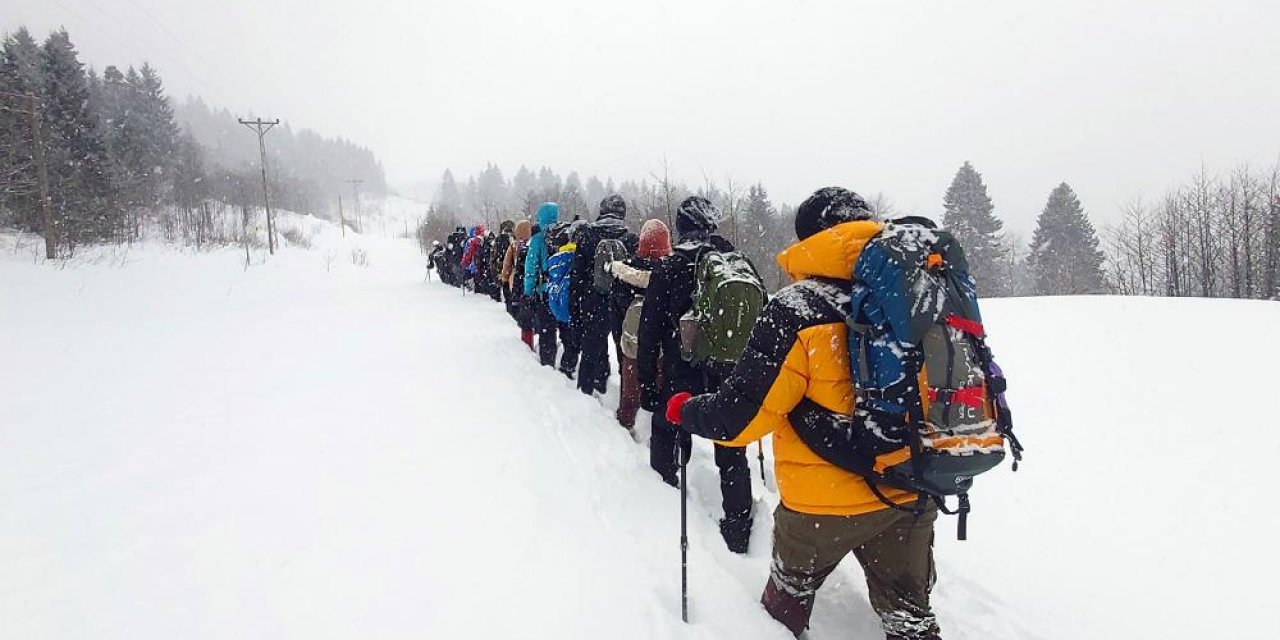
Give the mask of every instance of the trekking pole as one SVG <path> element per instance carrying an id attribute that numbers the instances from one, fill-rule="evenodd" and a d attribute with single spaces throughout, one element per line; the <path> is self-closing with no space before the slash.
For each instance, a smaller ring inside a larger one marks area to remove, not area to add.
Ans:
<path id="1" fill-rule="evenodd" d="M 758 457 L 762 479 L 762 483 L 764 483 L 767 489 L 767 478 L 765 474 L 765 462 L 763 452 L 763 439 L 757 440 L 758 450 Z"/>
<path id="2" fill-rule="evenodd" d="M 681 553 L 681 600 L 682 621 L 688 624 L 688 590 L 687 557 L 688 542 L 687 535 L 687 459 L 677 437 L 676 451 L 680 459 L 681 527 L 680 541 Z"/>

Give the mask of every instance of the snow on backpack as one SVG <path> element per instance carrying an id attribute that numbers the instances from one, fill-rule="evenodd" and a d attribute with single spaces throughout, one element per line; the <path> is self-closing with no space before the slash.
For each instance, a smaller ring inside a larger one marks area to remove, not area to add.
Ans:
<path id="1" fill-rule="evenodd" d="M 713 252 L 706 252 L 698 261 L 695 272 L 696 288 L 691 309 L 680 320 L 681 355 L 687 361 L 697 363 L 723 363 L 736 362 L 745 350 L 756 321 L 767 300 L 767 293 L 761 279 L 748 259 L 740 252 Z"/>
<path id="2" fill-rule="evenodd" d="M 613 262 L 624 260 L 630 256 L 624 244 L 619 239 L 603 239 L 596 244 L 593 271 L 593 281 L 596 291 L 605 294 L 610 293 L 614 278 L 606 269 L 607 265 Z"/>
<path id="3" fill-rule="evenodd" d="M 890 223 L 865 245 L 855 266 L 850 294 L 849 342 L 851 373 L 858 401 L 845 433 L 815 445 L 815 451 L 834 464 L 863 475 L 880 500 L 890 507 L 921 513 L 932 499 L 943 513 L 958 515 L 958 539 L 965 540 L 973 478 L 998 466 L 1005 457 L 1007 440 L 1016 471 L 1023 449 L 1012 431 L 1011 415 L 1004 397 L 1006 381 L 987 344 L 975 289 L 962 248 L 952 235 L 920 217 Z M 887 499 L 876 485 L 883 485 L 917 493 L 915 506 L 898 505 Z M 946 497 L 958 496 L 958 507 L 948 510 Z"/>
<path id="4" fill-rule="evenodd" d="M 570 305 L 570 274 L 575 253 L 576 246 L 571 243 L 563 246 L 560 251 L 548 258 L 546 272 L 546 291 L 548 305 L 552 314 L 558 322 L 567 323 L 571 322 Z"/>

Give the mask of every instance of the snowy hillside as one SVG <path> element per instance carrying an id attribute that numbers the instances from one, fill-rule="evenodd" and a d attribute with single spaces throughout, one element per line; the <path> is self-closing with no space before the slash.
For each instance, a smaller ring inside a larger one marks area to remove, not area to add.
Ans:
<path id="1" fill-rule="evenodd" d="M 238 249 L 195 255 L 151 244 L 114 259 L 85 259 L 61 269 L 37 263 L 8 236 L 0 236 L 0 394 L 0 638 L 446 638 L 450 637 L 671 638 L 790 638 L 757 604 L 769 563 L 773 470 L 763 485 L 751 451 L 758 510 L 750 553 L 745 559 L 726 552 L 717 531 L 718 481 L 708 445 L 698 444 L 691 470 L 691 626 L 679 621 L 679 496 L 647 468 L 647 451 L 613 422 L 617 377 L 603 402 L 581 396 L 564 377 L 539 367 L 499 305 L 423 279 L 423 260 L 412 240 L 394 238 L 419 215 L 415 203 L 402 200 L 361 237 L 316 220 L 311 250 L 291 247 L 246 269 Z M 1280 358 L 1280 304 L 1230 301 L 1064 298 L 999 300 L 985 304 L 993 345 L 1011 379 L 1010 399 L 1028 457 L 1017 475 L 1002 468 L 975 488 L 969 542 L 956 542 L 952 519 L 939 520 L 936 604 L 947 639 L 1274 638 L 1266 614 L 1280 605 L 1273 581 L 1280 564 L 1272 543 L 1280 528 L 1268 481 L 1280 444 L 1258 431 L 1276 423 L 1264 401 L 1274 396 L 1271 364 Z M 848 561 L 819 594 L 810 639 L 880 638 L 856 562 Z"/>

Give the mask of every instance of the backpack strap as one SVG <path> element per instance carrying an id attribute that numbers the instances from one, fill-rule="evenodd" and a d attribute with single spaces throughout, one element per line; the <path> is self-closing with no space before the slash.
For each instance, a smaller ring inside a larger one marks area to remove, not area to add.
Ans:
<path id="1" fill-rule="evenodd" d="M 858 360 L 857 374 L 858 378 L 855 391 L 866 389 L 871 383 L 868 361 L 869 357 L 867 343 L 868 335 L 871 329 L 870 325 L 858 323 L 852 317 L 845 319 L 849 332 L 850 340 L 855 342 L 854 346 Z"/>
<path id="2" fill-rule="evenodd" d="M 949 509 L 946 504 L 945 499 L 941 496 L 934 496 L 933 499 L 940 512 L 949 515 L 954 515 L 958 516 L 957 525 L 957 539 L 963 541 L 967 539 L 967 519 L 971 509 L 969 498 L 967 492 L 958 494 L 958 503 L 956 509 Z"/>

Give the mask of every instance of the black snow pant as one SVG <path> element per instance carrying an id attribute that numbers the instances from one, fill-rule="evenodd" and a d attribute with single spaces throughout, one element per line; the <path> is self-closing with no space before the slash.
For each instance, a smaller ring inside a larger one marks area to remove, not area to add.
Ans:
<path id="1" fill-rule="evenodd" d="M 488 288 L 488 292 L 492 300 L 496 302 L 501 302 L 505 287 L 499 281 L 494 274 L 491 273 L 486 276 L 486 285 Z"/>
<path id="2" fill-rule="evenodd" d="M 518 320 L 518 313 L 520 304 L 518 298 L 514 296 L 510 286 L 505 283 L 500 283 L 501 296 L 507 312 L 512 318 Z"/>
<path id="3" fill-rule="evenodd" d="M 565 346 L 560 362 L 559 370 L 571 379 L 578 363 L 580 348 L 578 337 L 568 324 L 557 321 L 545 300 L 539 299 L 536 304 L 535 326 L 538 336 L 538 349 L 541 365 L 546 366 L 555 366 L 559 345 L 557 339 Z"/>
<path id="4" fill-rule="evenodd" d="M 749 541 L 752 519 L 751 513 L 752 497 L 750 467 L 745 448 L 722 446 L 714 443 L 714 459 L 719 471 L 724 517 L 720 523 L 722 536 L 730 550 L 745 554 Z M 678 486 L 679 455 L 688 456 L 691 448 L 691 435 L 665 420 L 664 410 L 653 413 L 650 445 L 650 465 L 669 485 Z"/>
<path id="5" fill-rule="evenodd" d="M 621 346 L 621 340 L 623 332 L 623 325 L 627 309 L 631 305 L 615 305 L 611 299 L 609 307 L 609 329 L 611 333 L 615 349 L 615 354 L 619 369 L 621 371 L 624 359 L 623 352 Z"/>
<path id="6" fill-rule="evenodd" d="M 603 393 L 606 389 L 607 381 L 611 373 L 609 349 L 610 333 L 610 325 L 608 317 L 588 317 L 582 327 L 582 345 L 581 362 L 578 374 L 577 385 L 580 391 L 589 395 L 594 391 Z M 598 310 L 607 315 L 607 306 Z"/>
<path id="7" fill-rule="evenodd" d="M 567 377 L 572 379 L 578 366 L 581 349 L 580 337 L 577 331 L 568 323 L 558 323 L 558 328 L 564 348 L 559 367 L 560 371 Z"/>
<path id="8" fill-rule="evenodd" d="M 731 551 L 745 554 L 749 541 L 752 521 L 751 508 L 753 502 L 749 462 L 745 448 L 722 446 L 714 443 L 714 458 L 720 474 L 724 518 L 719 522 L 722 536 Z M 688 457 L 691 445 L 691 436 L 665 419 L 665 406 L 670 397 L 681 391 L 688 391 L 696 395 L 715 390 L 732 369 L 730 365 L 715 371 L 707 371 L 699 383 L 683 389 L 675 385 L 665 391 L 657 409 L 653 414 L 650 447 L 650 465 L 669 485 L 678 486 L 678 471 L 680 459 L 677 453 L 677 441 L 682 454 Z"/>

